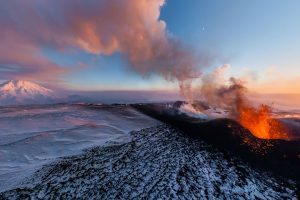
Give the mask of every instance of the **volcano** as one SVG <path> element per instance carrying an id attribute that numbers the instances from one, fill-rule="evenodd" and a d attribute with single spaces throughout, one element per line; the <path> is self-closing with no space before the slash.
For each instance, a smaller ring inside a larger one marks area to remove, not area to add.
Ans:
<path id="1" fill-rule="evenodd" d="M 54 102 L 55 98 L 54 92 L 53 91 L 33 82 L 22 80 L 10 80 L 0 85 L 0 105 L 4 106 L 7 105 L 33 104 L 39 104 L 50 103 Z"/>
<path id="2" fill-rule="evenodd" d="M 272 171 L 285 177 L 289 177 L 297 182 L 298 186 L 300 183 L 300 174 L 299 170 L 300 164 L 300 140 L 298 139 L 293 140 L 277 139 L 264 139 L 258 138 L 254 135 L 246 128 L 242 126 L 239 122 L 229 118 L 217 118 L 213 119 L 201 118 L 201 119 L 178 111 L 178 105 L 185 105 L 181 102 L 176 102 L 173 104 L 141 104 L 133 105 L 135 108 L 147 115 L 178 128 L 184 132 L 187 137 L 203 140 L 223 151 L 232 152 L 255 167 L 269 171 Z"/>

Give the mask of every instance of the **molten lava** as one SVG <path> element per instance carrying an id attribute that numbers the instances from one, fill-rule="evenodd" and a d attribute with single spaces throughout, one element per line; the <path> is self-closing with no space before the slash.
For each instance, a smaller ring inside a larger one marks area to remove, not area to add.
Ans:
<path id="1" fill-rule="evenodd" d="M 255 136 L 262 139 L 287 139 L 288 137 L 286 133 L 282 124 L 276 119 L 272 118 L 271 111 L 272 113 L 271 107 L 263 104 L 256 108 L 242 104 L 238 106 L 238 110 L 239 114 L 238 119 L 241 125 L 248 129 Z"/>

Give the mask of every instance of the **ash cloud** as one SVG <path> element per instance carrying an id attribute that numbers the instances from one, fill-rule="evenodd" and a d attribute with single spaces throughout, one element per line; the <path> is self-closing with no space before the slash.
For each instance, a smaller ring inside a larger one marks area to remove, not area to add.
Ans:
<path id="1" fill-rule="evenodd" d="M 62 50 L 66 50 L 74 48 L 86 51 L 93 54 L 110 56 L 115 53 L 121 53 L 133 69 L 145 76 L 153 72 L 158 74 L 170 81 L 178 81 L 180 85 L 184 85 L 185 90 L 190 90 L 191 80 L 200 76 L 199 70 L 201 63 L 207 63 L 210 58 L 206 58 L 200 60 L 187 48 L 166 31 L 166 23 L 160 19 L 160 11 L 166 0 L 75 0 L 71 1 L 67 0 L 29 0 L 25 1 L 13 0 L 0 2 L 0 26 L 3 30 L 0 34 L 0 42 L 8 40 L 12 43 L 5 44 L 0 50 L 0 55 L 10 46 L 14 47 L 5 58 L 12 58 L 8 61 L 5 61 L 4 57 L 0 57 L 0 64 L 12 63 L 18 64 L 24 71 L 39 71 L 39 67 L 43 67 L 45 72 L 55 69 L 58 72 L 64 68 L 59 66 L 44 58 L 37 53 L 41 48 L 46 46 Z M 30 47 L 35 50 L 29 51 L 27 57 L 31 59 L 29 63 L 24 65 L 21 58 L 22 50 L 26 51 L 26 47 Z M 184 91 L 182 95 L 187 95 L 189 99 L 190 92 Z M 14 42 L 14 38 L 21 38 L 21 42 Z M 36 63 L 35 60 L 38 56 L 42 63 Z M 14 34 L 7 34 L 9 32 Z"/>
<path id="2" fill-rule="evenodd" d="M 202 81 L 200 86 L 193 91 L 197 96 L 196 98 L 203 100 L 213 107 L 218 108 L 222 108 L 230 111 L 230 117 L 235 119 L 239 119 L 240 114 L 240 110 L 246 103 L 248 101 L 245 95 L 247 90 L 242 80 L 237 78 L 231 77 L 227 80 L 225 77 L 225 73 L 230 69 L 230 65 L 225 64 L 215 69 L 215 70 L 210 73 L 206 74 L 201 77 L 201 81 Z"/>
<path id="3" fill-rule="evenodd" d="M 279 120 L 273 117 L 272 113 L 273 113 L 271 106 L 265 104 L 261 104 L 255 108 L 254 103 L 249 100 L 246 95 L 247 89 L 243 80 L 231 77 L 227 83 L 224 78 L 224 72 L 230 67 L 227 65 L 223 65 L 210 74 L 203 76 L 203 81 L 202 85 L 200 89 L 201 97 L 211 105 L 215 107 L 220 107 L 230 111 L 230 117 L 236 120 L 243 126 L 249 130 L 253 135 L 259 138 L 268 139 L 288 139 L 291 131 Z"/>
<path id="4" fill-rule="evenodd" d="M 227 109 L 231 111 L 232 117 L 236 118 L 238 115 L 240 106 L 245 104 L 249 104 L 249 103 L 246 97 L 247 89 L 245 86 L 245 82 L 241 79 L 236 79 L 238 78 L 230 77 L 227 81 L 224 76 L 229 69 L 231 65 L 226 64 L 219 67 L 212 72 L 208 74 L 203 75 L 202 79 L 202 83 L 200 87 L 194 90 L 198 97 L 208 102 L 211 106 L 216 107 Z"/>

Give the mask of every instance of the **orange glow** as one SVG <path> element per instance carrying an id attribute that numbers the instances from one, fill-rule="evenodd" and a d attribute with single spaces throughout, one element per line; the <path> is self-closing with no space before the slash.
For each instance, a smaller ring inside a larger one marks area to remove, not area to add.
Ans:
<path id="1" fill-rule="evenodd" d="M 270 106 L 262 104 L 257 108 L 251 107 L 242 104 L 238 106 L 239 115 L 239 119 L 238 119 L 241 125 L 248 129 L 255 136 L 262 139 L 287 139 L 288 137 L 284 130 L 284 128 L 282 124 L 276 119 L 272 118 L 271 114 L 272 110 Z"/>

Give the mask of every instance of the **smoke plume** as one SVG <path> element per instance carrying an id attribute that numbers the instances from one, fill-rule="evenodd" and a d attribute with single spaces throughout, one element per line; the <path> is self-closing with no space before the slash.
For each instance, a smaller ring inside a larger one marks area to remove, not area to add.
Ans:
<path id="1" fill-rule="evenodd" d="M 247 90 L 242 80 L 231 77 L 227 85 L 224 77 L 224 73 L 228 68 L 230 66 L 224 65 L 213 72 L 203 77 L 203 83 L 200 90 L 202 98 L 211 105 L 215 107 L 220 107 L 229 110 L 232 118 L 238 121 L 241 125 L 250 130 L 253 135 L 259 138 L 268 139 L 287 139 L 288 137 L 287 131 L 285 126 L 278 120 L 272 117 L 272 109 L 269 105 L 262 104 L 257 107 L 256 108 L 253 104 L 249 99 L 246 94 Z"/>
<path id="2" fill-rule="evenodd" d="M 166 0 L 51 0 L 29 0 L 25 1 L 13 0 L 0 2 L 0 28 L 1 26 L 0 40 L 1 44 L 8 40 L 13 42 L 15 38 L 22 38 L 15 41 L 22 41 L 23 42 L 1 48 L 4 52 L 9 46 L 13 46 L 16 50 L 11 49 L 10 54 L 20 54 L 25 44 L 35 50 L 30 56 L 33 60 L 37 55 L 37 49 L 48 47 L 64 50 L 73 49 L 79 49 L 93 54 L 110 56 L 115 53 L 121 53 L 132 68 L 144 76 L 155 72 L 170 81 L 178 81 L 182 89 L 189 91 L 192 79 L 199 77 L 200 74 L 196 66 L 199 62 L 190 50 L 169 34 L 166 29 L 166 23 L 160 19 L 160 11 Z M 5 62 L 4 58 L 0 59 L 0 64 L 3 64 L 16 62 L 23 72 L 30 68 L 38 69 L 38 66 L 31 67 L 30 64 L 35 65 L 34 61 L 24 65 L 17 60 L 23 56 L 17 55 L 13 56 L 6 56 L 6 59 L 11 57 L 13 59 Z M 190 98 L 190 92 L 183 90 L 182 94 Z M 35 71 L 31 69 L 29 72 Z"/>
<path id="3" fill-rule="evenodd" d="M 234 108 L 241 99 L 245 99 L 244 95 L 246 91 L 246 89 L 242 80 L 238 79 L 232 77 L 228 80 L 225 79 L 224 75 L 230 67 L 228 64 L 225 64 L 216 69 L 212 72 L 203 76 L 202 81 L 201 87 L 197 89 L 199 91 L 196 91 L 200 97 L 213 106 L 232 110 L 237 110 Z"/>

